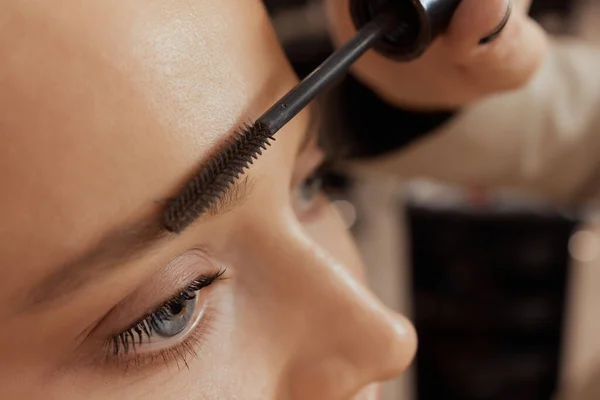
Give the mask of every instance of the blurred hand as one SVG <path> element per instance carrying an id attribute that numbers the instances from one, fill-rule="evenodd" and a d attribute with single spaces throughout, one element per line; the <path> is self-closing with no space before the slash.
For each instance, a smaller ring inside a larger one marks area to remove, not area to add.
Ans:
<path id="1" fill-rule="evenodd" d="M 447 32 L 436 40 L 420 59 L 407 63 L 401 63 L 389 60 L 374 52 L 370 52 L 357 62 L 354 68 L 355 75 L 385 99 L 399 106 L 416 109 L 439 109 L 460 107 L 494 93 L 518 88 L 526 84 L 536 72 L 544 59 L 547 48 L 547 37 L 540 27 L 527 16 L 530 0 L 512 0 L 512 14 L 506 26 L 497 39 L 486 44 L 480 44 L 481 40 L 497 30 L 507 12 L 509 4 L 507 0 L 462 0 Z M 355 32 L 349 13 L 348 0 L 327 0 L 327 9 L 332 37 L 338 45 L 347 41 Z"/>

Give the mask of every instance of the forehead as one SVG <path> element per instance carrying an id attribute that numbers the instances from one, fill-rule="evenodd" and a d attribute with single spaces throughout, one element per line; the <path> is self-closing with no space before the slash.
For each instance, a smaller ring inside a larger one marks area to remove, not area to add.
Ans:
<path id="1" fill-rule="evenodd" d="M 16 243 L 47 247 L 47 251 L 57 251 L 89 234 L 106 228 L 107 221 L 138 212 L 141 204 L 151 204 L 177 188 L 203 155 L 243 119 L 264 108 L 288 69 L 280 67 L 283 62 L 260 1 L 218 0 L 188 0 L 158 1 L 124 0 L 37 2 L 9 0 L 0 17 L 0 184 L 0 242 L 4 246 L 0 263 L 12 261 L 10 255 Z"/>

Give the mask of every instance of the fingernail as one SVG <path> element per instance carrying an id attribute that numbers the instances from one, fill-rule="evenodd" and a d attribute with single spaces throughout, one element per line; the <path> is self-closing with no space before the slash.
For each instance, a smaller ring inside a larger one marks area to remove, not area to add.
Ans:
<path id="1" fill-rule="evenodd" d="M 500 24 L 494 29 L 492 33 L 486 36 L 479 41 L 479 45 L 485 45 L 497 40 L 507 25 L 512 13 L 512 1 L 509 0 L 507 3 L 507 8 L 504 16 Z"/>

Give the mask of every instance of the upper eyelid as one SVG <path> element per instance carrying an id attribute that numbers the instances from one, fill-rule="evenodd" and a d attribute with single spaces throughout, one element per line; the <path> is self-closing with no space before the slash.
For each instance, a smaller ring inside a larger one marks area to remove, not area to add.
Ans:
<path id="1" fill-rule="evenodd" d="M 88 331 L 86 336 L 92 336 L 103 341 L 107 338 L 115 335 L 133 326 L 144 318 L 151 314 L 188 287 L 193 280 L 198 278 L 201 274 L 202 269 L 197 270 L 191 266 L 194 261 L 190 261 L 189 267 L 185 267 L 186 272 L 190 268 L 189 272 L 183 273 L 184 269 L 176 268 L 172 271 L 181 271 L 176 274 L 181 277 L 170 285 L 172 290 L 168 289 L 158 295 L 155 292 L 149 295 L 155 299 L 158 298 L 158 301 L 148 301 L 138 302 L 139 289 L 143 287 L 144 282 L 141 282 L 137 288 L 122 298 L 107 311 L 105 313 L 103 317 L 95 321 L 92 327 Z M 171 265 L 180 265 L 178 261 L 186 254 L 193 254 L 195 258 L 201 256 L 202 259 L 209 259 L 210 256 L 206 249 L 199 247 L 195 247 L 178 257 L 167 263 L 162 270 L 163 272 L 170 268 Z M 172 273 L 168 273 L 160 281 L 172 281 L 168 277 Z M 212 271 L 217 267 L 210 263 L 207 265 L 212 265 L 208 271 Z M 142 303 L 142 306 L 132 306 L 130 305 Z M 208 272 L 205 274 L 209 275 L 213 272 Z"/>
<path id="2" fill-rule="evenodd" d="M 122 327 L 118 327 L 102 333 L 102 341 L 106 341 L 107 338 L 110 339 L 121 333 L 131 329 L 154 313 L 161 309 L 163 307 L 170 301 L 175 298 L 190 285 L 189 284 L 180 288 L 175 292 L 171 294 L 166 298 L 146 308 L 146 310 L 140 317 L 136 317 L 133 322 L 129 323 Z M 97 328 L 102 326 L 107 317 L 111 315 L 113 311 L 119 307 L 124 302 L 121 302 L 110 310 L 98 323 L 95 329 L 89 334 L 93 334 Z M 124 301 L 128 301 L 126 298 Z"/>

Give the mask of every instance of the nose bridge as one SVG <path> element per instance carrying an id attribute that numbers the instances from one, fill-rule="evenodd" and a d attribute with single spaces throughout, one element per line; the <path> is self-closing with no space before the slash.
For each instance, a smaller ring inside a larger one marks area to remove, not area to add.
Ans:
<path id="1" fill-rule="evenodd" d="M 297 303 L 303 313 L 303 334 L 298 347 L 298 354 L 290 365 L 289 376 L 290 399 L 344 398 L 369 382 L 390 379 L 400 374 L 412 360 L 415 348 L 415 335 L 412 326 L 403 318 L 391 312 L 360 282 L 350 273 L 349 269 L 305 238 L 290 237 L 287 250 L 287 267 L 296 275 L 294 281 L 296 295 L 301 296 Z"/>

